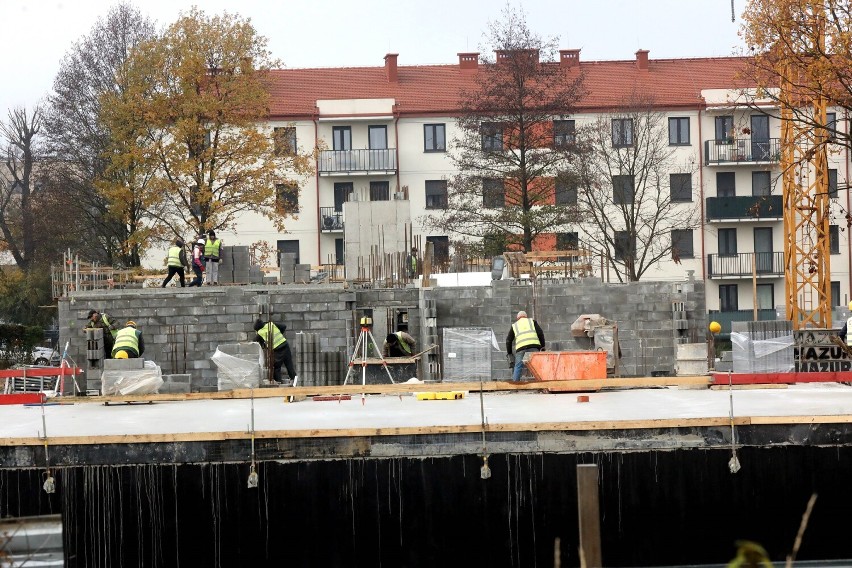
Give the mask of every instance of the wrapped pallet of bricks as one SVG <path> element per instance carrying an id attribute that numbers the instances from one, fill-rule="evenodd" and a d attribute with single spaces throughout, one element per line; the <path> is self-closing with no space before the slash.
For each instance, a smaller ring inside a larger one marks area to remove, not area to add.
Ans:
<path id="1" fill-rule="evenodd" d="M 256 342 L 244 342 L 233 344 L 220 344 L 211 358 L 217 368 L 217 382 L 219 391 L 259 387 L 263 373 L 263 354 L 260 344 Z"/>
<path id="2" fill-rule="evenodd" d="M 295 276 L 296 254 L 292 253 L 280 252 L 279 255 L 280 277 L 280 282 L 283 284 L 290 284 L 294 283 Z"/>

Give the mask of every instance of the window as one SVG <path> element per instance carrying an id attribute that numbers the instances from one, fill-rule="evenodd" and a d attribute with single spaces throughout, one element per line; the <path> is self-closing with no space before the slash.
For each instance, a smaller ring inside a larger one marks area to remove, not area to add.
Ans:
<path id="1" fill-rule="evenodd" d="M 690 122 L 688 117 L 673 117 L 668 119 L 669 133 L 669 145 L 690 145 L 690 133 L 689 128 Z"/>
<path id="2" fill-rule="evenodd" d="M 726 312 L 737 311 L 738 309 L 738 292 L 737 285 L 720 285 L 719 289 L 720 311 Z"/>
<path id="3" fill-rule="evenodd" d="M 560 251 L 573 250 L 579 249 L 579 237 L 577 232 L 569 232 L 565 233 L 556 233 L 556 249 Z"/>
<path id="4" fill-rule="evenodd" d="M 614 256 L 615 260 L 625 261 L 629 259 L 635 258 L 635 237 L 634 239 L 628 231 L 615 231 L 614 248 Z"/>
<path id="5" fill-rule="evenodd" d="M 733 143 L 734 127 L 733 116 L 719 116 L 715 118 L 715 139 L 717 144 L 729 144 Z"/>
<path id="6" fill-rule="evenodd" d="M 424 152 L 446 152 L 445 124 L 424 124 Z"/>
<path id="7" fill-rule="evenodd" d="M 554 148 L 563 148 L 569 146 L 575 142 L 575 120 L 553 120 Z"/>
<path id="8" fill-rule="evenodd" d="M 279 266 L 282 252 L 283 253 L 295 254 L 295 264 L 300 264 L 299 247 L 299 240 L 278 240 L 276 249 L 278 253 L 277 257 Z"/>
<path id="9" fill-rule="evenodd" d="M 389 190 L 389 182 L 385 181 L 370 181 L 370 201 L 387 201 L 390 199 Z"/>
<path id="10" fill-rule="evenodd" d="M 830 225 L 829 230 L 829 236 L 830 254 L 840 254 L 840 244 L 839 225 Z"/>
<path id="11" fill-rule="evenodd" d="M 490 122 L 483 122 L 481 125 L 481 142 L 483 151 L 501 151 L 503 148 L 503 128 L 499 124 Z"/>
<path id="12" fill-rule="evenodd" d="M 630 175 L 617 175 L 612 177 L 613 189 L 613 202 L 618 205 L 629 204 L 633 202 L 634 196 L 634 178 Z"/>
<path id="13" fill-rule="evenodd" d="M 621 119 L 612 119 L 612 141 L 613 147 L 628 147 L 633 145 L 633 118 L 623 118 Z"/>
<path id="14" fill-rule="evenodd" d="M 483 206 L 487 208 L 501 208 L 505 207 L 505 193 L 503 180 L 493 179 L 483 179 Z"/>
<path id="15" fill-rule="evenodd" d="M 828 112 L 827 115 L 827 121 L 826 121 L 828 133 L 828 137 L 830 141 L 836 141 L 837 137 L 837 114 L 834 112 Z"/>
<path id="16" fill-rule="evenodd" d="M 769 196 L 771 193 L 771 174 L 767 171 L 756 171 L 752 173 L 752 196 Z"/>
<path id="17" fill-rule="evenodd" d="M 672 230 L 671 234 L 672 244 L 672 258 L 677 261 L 677 260 L 685 258 L 694 258 L 693 241 L 693 230 Z"/>
<path id="18" fill-rule="evenodd" d="M 344 238 L 335 238 L 335 263 L 338 265 L 344 265 Z"/>
<path id="19" fill-rule="evenodd" d="M 830 281 L 830 290 L 832 302 L 832 306 L 842 306 L 840 298 L 841 297 L 840 288 L 840 281 Z"/>
<path id="20" fill-rule="evenodd" d="M 274 127 L 273 134 L 274 154 L 278 156 L 295 154 L 297 150 L 296 127 Z"/>
<path id="21" fill-rule="evenodd" d="M 447 209 L 447 182 L 444 180 L 427 180 L 425 183 L 425 205 L 426 209 Z"/>
<path id="22" fill-rule="evenodd" d="M 577 205 L 578 193 L 576 185 L 572 182 L 565 181 L 557 179 L 555 183 L 555 205 Z"/>
<path id="23" fill-rule="evenodd" d="M 828 171 L 829 195 L 830 198 L 838 198 L 838 173 L 837 169 L 831 169 L 831 167 Z"/>
<path id="24" fill-rule="evenodd" d="M 333 126 L 333 150 L 338 151 L 342 151 L 351 150 L 351 127 L 347 126 Z"/>
<path id="25" fill-rule="evenodd" d="M 297 184 L 291 182 L 287 183 L 279 183 L 275 185 L 276 193 L 276 202 L 278 209 L 288 214 L 297 214 L 299 211 L 299 204 L 298 200 L 299 194 L 299 188 Z"/>
<path id="26" fill-rule="evenodd" d="M 444 263 L 449 262 L 449 240 L 447 236 L 427 236 L 426 239 L 427 243 L 433 243 L 433 253 L 435 262 Z"/>
<path id="27" fill-rule="evenodd" d="M 762 310 L 769 309 L 774 309 L 774 284 L 757 284 L 756 289 L 756 298 L 757 308 Z"/>
<path id="28" fill-rule="evenodd" d="M 378 126 L 372 125 L 368 126 L 369 144 L 369 149 L 383 150 L 388 148 L 387 139 L 387 127 L 383 125 Z"/>
<path id="29" fill-rule="evenodd" d="M 718 254 L 721 256 L 736 256 L 737 252 L 737 246 L 736 229 L 730 228 L 725 229 L 719 229 L 718 234 Z"/>
<path id="30" fill-rule="evenodd" d="M 343 202 L 349 201 L 354 189 L 352 182 L 340 182 L 334 184 L 334 212 L 342 212 Z"/>
<path id="31" fill-rule="evenodd" d="M 688 173 L 686 174 L 670 174 L 670 200 L 680 202 L 691 202 L 693 197 L 692 190 L 692 175 Z"/>
<path id="32" fill-rule="evenodd" d="M 716 197 L 735 197 L 735 174 L 732 172 L 718 172 L 716 175 Z"/>

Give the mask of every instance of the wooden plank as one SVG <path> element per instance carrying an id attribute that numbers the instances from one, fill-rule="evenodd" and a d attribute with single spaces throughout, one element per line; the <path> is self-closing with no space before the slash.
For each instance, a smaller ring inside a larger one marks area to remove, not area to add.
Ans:
<path id="1" fill-rule="evenodd" d="M 485 433 L 556 431 L 567 432 L 575 431 L 683 428 L 690 427 L 730 427 L 730 418 L 726 416 L 712 418 L 666 419 L 611 421 L 486 424 Z M 357 428 L 306 429 L 255 431 L 255 439 L 278 439 L 397 436 L 482 433 L 482 425 L 476 424 L 416 426 L 383 428 L 379 427 Z M 250 439 L 252 435 L 247 430 L 223 432 L 185 432 L 179 433 L 88 436 L 50 436 L 50 444 L 57 445 L 120 444 L 149 443 L 198 442 Z M 36 437 L 0 439 L 0 446 L 21 446 L 44 445 L 44 440 Z M 733 419 L 736 426 L 746 426 L 752 422 L 747 416 Z"/>
<path id="2" fill-rule="evenodd" d="M 579 464 L 576 466 L 577 482 L 579 529 L 579 541 L 581 566 L 589 568 L 598 568 L 602 567 L 598 474 L 598 466 L 594 464 Z"/>
<path id="3" fill-rule="evenodd" d="M 66 404 L 82 403 L 203 400 L 238 399 L 247 399 L 252 397 L 252 390 L 254 398 L 271 398 L 284 395 L 302 395 L 306 396 L 321 395 L 360 394 L 395 394 L 407 392 L 419 392 L 432 389 L 480 392 L 480 382 L 436 382 L 434 383 L 401 383 L 391 384 L 284 387 L 267 387 L 255 389 L 240 389 L 210 393 L 178 393 L 123 396 L 65 397 L 59 401 Z M 685 377 L 657 377 L 590 379 L 579 380 L 515 382 L 509 381 L 488 381 L 481 386 L 484 392 L 538 390 L 558 388 L 566 392 L 579 392 L 597 390 L 604 388 L 640 388 L 689 385 L 710 385 L 710 379 L 706 376 L 689 376 Z"/>

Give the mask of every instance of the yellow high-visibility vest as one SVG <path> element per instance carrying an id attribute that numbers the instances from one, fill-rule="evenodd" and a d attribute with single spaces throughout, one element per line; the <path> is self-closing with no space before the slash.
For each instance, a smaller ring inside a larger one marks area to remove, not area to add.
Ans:
<path id="1" fill-rule="evenodd" d="M 116 336 L 112 352 L 113 358 L 119 350 L 131 350 L 137 357 L 139 353 L 139 343 L 136 331 L 131 325 L 120 330 L 119 331 Z"/>
<path id="2" fill-rule="evenodd" d="M 514 333 L 514 348 L 515 352 L 523 348 L 533 346 L 541 347 L 535 327 L 534 319 L 528 318 L 521 318 L 515 322 L 512 326 Z"/>
<path id="3" fill-rule="evenodd" d="M 173 267 L 181 267 L 182 265 L 180 258 L 181 247 L 177 246 L 173 246 L 169 248 L 168 255 L 168 266 Z"/>
<path id="4" fill-rule="evenodd" d="M 269 346 L 269 333 L 272 332 L 272 346 L 274 350 L 281 346 L 286 342 L 286 338 L 282 334 L 277 326 L 270 322 L 257 331 L 257 333 L 264 341 Z"/>
<path id="5" fill-rule="evenodd" d="M 217 258 L 220 256 L 221 240 L 217 239 L 213 241 L 207 238 L 205 245 L 204 254 L 208 257 L 213 257 Z"/>

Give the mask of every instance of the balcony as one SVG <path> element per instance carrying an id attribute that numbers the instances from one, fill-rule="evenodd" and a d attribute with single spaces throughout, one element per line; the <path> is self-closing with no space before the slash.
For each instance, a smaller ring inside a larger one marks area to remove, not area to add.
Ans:
<path id="1" fill-rule="evenodd" d="M 730 255 L 708 254 L 708 277 L 713 278 L 751 278 L 755 271 L 758 278 L 779 277 L 784 276 L 784 257 L 783 252 L 759 252 L 755 253 L 741 253 Z"/>
<path id="2" fill-rule="evenodd" d="M 706 198 L 706 217 L 708 222 L 737 220 L 752 221 L 777 221 L 783 219 L 783 201 L 781 196 L 777 195 L 762 196 L 711 197 Z"/>
<path id="3" fill-rule="evenodd" d="M 342 232 L 344 227 L 343 214 L 341 211 L 336 211 L 334 207 L 320 207 L 320 232 Z"/>
<path id="4" fill-rule="evenodd" d="M 395 149 L 385 149 L 337 150 L 328 150 L 320 152 L 318 168 L 320 175 L 329 176 L 336 176 L 366 174 L 395 174 L 397 170 L 396 155 Z"/>
<path id="5" fill-rule="evenodd" d="M 760 163 L 777 163 L 780 159 L 780 139 L 776 138 L 754 140 L 748 137 L 732 139 L 705 140 L 704 158 L 707 166 L 717 165 L 747 164 Z"/>

